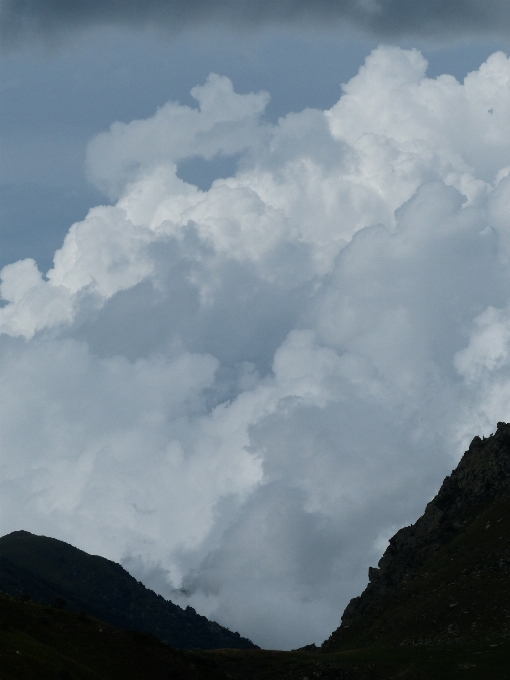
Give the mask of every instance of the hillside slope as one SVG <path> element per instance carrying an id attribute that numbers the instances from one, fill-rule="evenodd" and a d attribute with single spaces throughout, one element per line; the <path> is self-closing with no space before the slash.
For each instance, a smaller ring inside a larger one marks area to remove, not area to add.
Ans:
<path id="1" fill-rule="evenodd" d="M 456 469 L 444 481 L 436 497 L 428 504 L 422 517 L 413 525 L 402 529 L 394 535 L 377 568 L 369 568 L 369 583 L 364 592 L 349 603 L 342 617 L 341 625 L 323 645 L 323 650 L 329 652 L 362 647 L 388 645 L 427 645 L 471 642 L 484 645 L 489 649 L 508 643 L 510 636 L 510 424 L 498 423 L 496 434 L 484 440 L 475 437 Z"/>
<path id="2" fill-rule="evenodd" d="M 2 680 L 198 680 L 219 680 L 224 678 L 223 674 L 218 674 L 207 660 L 187 658 L 185 652 L 169 648 L 150 635 L 116 629 L 92 617 L 0 594 L 0 676 Z"/>
<path id="3" fill-rule="evenodd" d="M 83 611 L 114 626 L 126 629 L 134 629 L 149 633 L 173 647 L 210 649 L 221 648 L 252 649 L 256 647 L 251 641 L 199 615 L 190 607 L 183 609 L 146 588 L 118 564 L 98 556 L 92 556 L 62 541 L 42 536 L 37 536 L 25 531 L 17 531 L 0 538 L 0 590 L 11 595 L 18 596 L 28 592 L 34 601 L 50 605 L 60 598 L 65 601 L 65 608 L 74 611 Z"/>
<path id="4" fill-rule="evenodd" d="M 5 680 L 302 680 L 417 680 L 510 680 L 509 644 L 488 648 L 484 643 L 417 646 L 377 647 L 332 653 L 308 652 L 282 652 L 262 650 L 173 650 L 148 634 L 116 629 L 92 617 L 0 594 L 0 679 Z"/>
<path id="5" fill-rule="evenodd" d="M 407 680 L 510 680 L 510 426 L 499 422 L 497 432 L 486 440 L 475 439 L 454 472 L 445 480 L 439 492 L 416 523 L 397 532 L 376 569 L 370 569 L 370 582 L 363 594 L 349 603 L 339 627 L 322 647 L 286 652 L 253 649 L 173 650 L 149 636 L 112 628 L 86 614 L 68 611 L 0 594 L 0 678 L 10 680 L 117 680 L 175 679 L 206 680 L 393 680 L 400 678 Z M 133 601 L 132 587 L 140 585 L 117 564 L 82 553 L 62 542 L 17 532 L 0 540 L 0 588 L 6 584 L 47 599 L 69 596 L 68 607 L 92 610 L 91 604 L 117 614 L 131 600 L 138 614 L 130 619 L 131 627 L 145 620 L 140 605 L 145 603 L 147 617 L 153 622 L 154 600 L 165 601 L 149 591 L 137 591 L 141 599 Z M 186 633 L 186 625 L 176 612 L 176 620 Z"/>

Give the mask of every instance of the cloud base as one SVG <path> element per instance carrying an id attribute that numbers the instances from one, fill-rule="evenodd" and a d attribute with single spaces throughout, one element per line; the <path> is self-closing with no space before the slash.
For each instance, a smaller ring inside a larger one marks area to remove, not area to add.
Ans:
<path id="1" fill-rule="evenodd" d="M 155 26 L 164 27 L 173 34 L 202 26 L 217 26 L 244 29 L 257 29 L 264 26 L 310 26 L 356 29 L 381 39 L 393 40 L 415 38 L 439 39 L 486 35 L 506 35 L 510 26 L 510 11 L 505 0 L 438 0 L 410 3 L 406 0 L 317 0 L 312 3 L 302 0 L 215 0 L 211 1 L 195 0 L 184 3 L 173 0 L 148 0 L 144 2 L 105 0 L 75 0 L 64 3 L 54 0 L 39 2 L 23 0 L 3 0 L 1 7 L 1 32 L 4 45 L 40 37 L 54 39 L 69 30 L 83 29 L 99 25 Z"/>

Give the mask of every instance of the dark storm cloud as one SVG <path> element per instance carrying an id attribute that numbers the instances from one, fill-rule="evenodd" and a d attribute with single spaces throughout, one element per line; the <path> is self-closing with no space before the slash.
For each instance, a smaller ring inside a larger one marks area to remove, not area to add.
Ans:
<path id="1" fill-rule="evenodd" d="M 504 0 L 434 0 L 415 2 L 405 0 L 279 0 L 144 0 L 3 0 L 1 4 L 1 33 L 5 44 L 14 43 L 32 36 L 54 37 L 63 31 L 103 24 L 158 25 L 177 32 L 189 27 L 210 23 L 250 28 L 262 25 L 291 23 L 298 24 L 335 25 L 350 24 L 380 37 L 399 38 L 410 36 L 435 37 L 456 34 L 500 33 L 508 30 L 510 23 L 510 7 Z"/>

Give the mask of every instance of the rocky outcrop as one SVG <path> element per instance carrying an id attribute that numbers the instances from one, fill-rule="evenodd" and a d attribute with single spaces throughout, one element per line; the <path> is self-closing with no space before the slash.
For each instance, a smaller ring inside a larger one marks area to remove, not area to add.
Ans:
<path id="1" fill-rule="evenodd" d="M 339 640 L 347 629 L 356 625 L 384 615 L 384 610 L 391 606 L 392 602 L 402 599 L 406 583 L 410 582 L 425 564 L 433 564 L 429 571 L 434 570 L 433 558 L 450 545 L 461 534 L 472 528 L 477 517 L 496 499 L 505 497 L 510 491 L 510 425 L 499 422 L 495 434 L 486 439 L 474 438 L 457 467 L 444 481 L 436 497 L 427 505 L 424 513 L 415 524 L 401 529 L 390 539 L 388 547 L 378 563 L 378 567 L 369 569 L 369 583 L 363 593 L 350 601 L 343 614 L 340 627 L 332 636 L 332 640 Z M 469 555 L 465 554 L 464 561 L 464 573 L 468 572 Z"/>

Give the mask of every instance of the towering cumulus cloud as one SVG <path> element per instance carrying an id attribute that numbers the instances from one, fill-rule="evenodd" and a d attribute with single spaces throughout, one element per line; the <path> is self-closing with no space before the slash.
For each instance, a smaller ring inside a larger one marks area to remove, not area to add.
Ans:
<path id="1" fill-rule="evenodd" d="M 229 79 L 214 75 L 192 91 L 196 109 L 169 102 L 148 119 L 116 124 L 90 142 L 87 162 L 90 179 L 116 203 L 91 209 L 85 220 L 72 226 L 45 277 L 30 258 L 2 269 L 0 321 L 2 486 L 2 532 L 21 528 L 58 537 L 123 563 L 148 584 L 266 646 L 294 646 L 325 638 L 337 624 L 343 606 L 365 583 L 367 566 L 376 561 L 393 529 L 417 516 L 472 435 L 491 432 L 498 420 L 509 420 L 510 391 L 510 61 L 496 52 L 461 84 L 452 77 L 426 78 L 426 63 L 418 51 L 385 47 L 373 51 L 331 111 L 306 110 L 270 124 L 263 117 L 268 94 L 237 95 Z M 179 164 L 190 158 L 212 159 L 219 156 L 239 157 L 238 172 L 203 191 L 179 178 Z"/>

